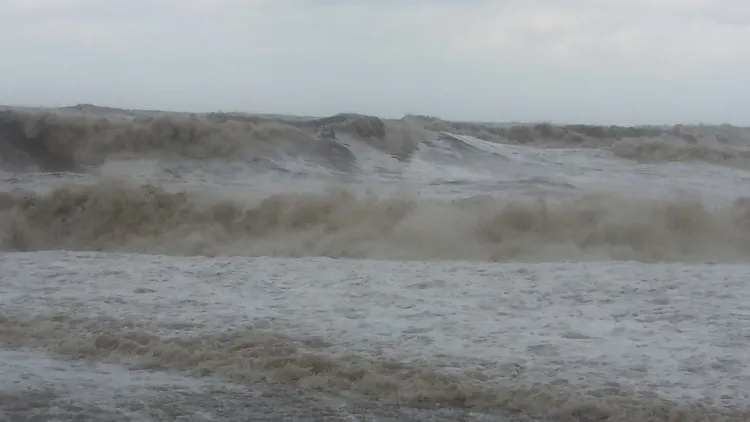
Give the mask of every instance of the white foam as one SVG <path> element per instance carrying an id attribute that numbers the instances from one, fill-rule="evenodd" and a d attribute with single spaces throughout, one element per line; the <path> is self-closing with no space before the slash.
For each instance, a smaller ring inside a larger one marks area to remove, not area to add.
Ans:
<path id="1" fill-rule="evenodd" d="M 213 379 L 202 379 L 161 372 L 133 371 L 121 365 L 107 364 L 93 362 L 60 360 L 43 354 L 30 351 L 18 351 L 0 350 L 0 392 L 25 392 L 37 390 L 50 389 L 64 392 L 66 398 L 78 402 L 101 405 L 103 401 L 126 398 L 130 399 L 145 394 L 154 394 L 154 388 L 167 387 L 174 390 L 181 389 L 196 390 L 211 385 L 220 386 L 229 385 Z"/>
<path id="2" fill-rule="evenodd" d="M 220 189 L 230 184 L 243 189 L 266 192 L 293 191 L 320 191 L 343 181 L 365 184 L 368 189 L 383 192 L 404 188 L 417 190 L 424 196 L 457 198 L 481 194 L 501 195 L 509 191 L 534 194 L 541 193 L 626 193 L 637 191 L 639 195 L 660 196 L 682 191 L 720 200 L 729 200 L 750 195 L 750 177 L 746 171 L 708 164 L 681 162 L 653 164 L 642 164 L 617 157 L 610 151 L 591 149 L 554 148 L 542 149 L 527 146 L 498 144 L 467 136 L 451 135 L 455 140 L 464 143 L 473 154 L 463 155 L 462 149 L 437 139 L 421 145 L 412 157 L 403 161 L 360 141 L 344 137 L 338 141 L 350 150 L 356 159 L 356 170 L 345 177 L 322 164 L 296 157 L 280 156 L 270 161 L 292 173 L 273 171 L 251 162 L 234 161 L 208 162 L 182 161 L 178 175 L 156 170 L 157 162 L 150 160 L 110 161 L 99 172 L 103 175 L 127 179 L 142 183 L 159 183 L 174 189 L 193 190 L 201 186 Z M 25 175 L 2 173 L 0 177 L 9 186 L 45 191 L 68 182 L 94 182 L 100 178 L 98 174 L 33 174 Z"/>
<path id="3" fill-rule="evenodd" d="M 647 265 L 632 263 L 483 264 L 358 261 L 322 259 L 185 258 L 85 253 L 45 252 L 9 254 L 0 257 L 0 293 L 5 313 L 18 316 L 63 313 L 84 317 L 104 316 L 134 319 L 153 325 L 191 323 L 195 332 L 216 332 L 266 321 L 271 330 L 298 337 L 317 336 L 338 346 L 369 357 L 425 362 L 454 371 L 480 370 L 492 379 L 507 375 L 508 365 L 515 366 L 519 381 L 548 383 L 562 381 L 589 393 L 612 385 L 655 393 L 676 400 L 700 400 L 726 406 L 750 406 L 750 354 L 745 353 L 750 332 L 750 289 L 745 281 L 749 265 Z"/>
<path id="4" fill-rule="evenodd" d="M 649 194 L 657 196 L 683 191 L 721 199 L 750 195 L 749 175 L 746 171 L 704 163 L 682 162 L 651 164 L 643 164 L 619 158 L 609 151 L 585 148 L 547 148 L 543 149 L 520 145 L 509 145 L 490 142 L 463 135 L 450 135 L 481 151 L 501 157 L 493 168 L 496 180 L 517 180 L 539 178 L 569 184 L 585 192 L 606 192 L 610 193 L 635 190 L 642 194 Z"/>

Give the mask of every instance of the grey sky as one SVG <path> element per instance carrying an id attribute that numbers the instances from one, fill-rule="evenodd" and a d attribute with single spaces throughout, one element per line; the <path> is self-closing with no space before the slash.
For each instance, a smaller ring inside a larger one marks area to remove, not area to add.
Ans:
<path id="1" fill-rule="evenodd" d="M 325 115 L 345 111 L 398 117 L 406 113 L 430 114 L 445 118 L 477 120 L 544 120 L 592 123 L 647 123 L 702 122 L 750 124 L 750 1 L 744 0 L 400 0 L 0 0 L 0 104 L 59 105 L 86 103 L 124 107 L 201 111 L 220 110 Z"/>

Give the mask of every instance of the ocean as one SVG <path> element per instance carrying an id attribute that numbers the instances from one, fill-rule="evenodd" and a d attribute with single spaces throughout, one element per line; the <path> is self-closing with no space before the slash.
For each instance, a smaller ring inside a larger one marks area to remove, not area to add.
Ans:
<path id="1" fill-rule="evenodd" d="M 393 120 L 347 113 L 324 118 L 234 113 L 187 113 L 115 109 L 83 105 L 55 109 L 4 107 L 0 115 L 0 421 L 234 421 L 238 420 L 381 421 L 696 421 L 750 421 L 750 289 L 745 278 L 750 271 L 750 128 L 702 125 L 624 127 L 541 123 L 466 123 L 413 115 Z"/>

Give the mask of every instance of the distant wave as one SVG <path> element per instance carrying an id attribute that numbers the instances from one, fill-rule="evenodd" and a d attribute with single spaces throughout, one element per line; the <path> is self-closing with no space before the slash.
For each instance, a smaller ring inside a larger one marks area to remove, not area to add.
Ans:
<path id="1" fill-rule="evenodd" d="M 67 112 L 42 113 L 19 111 L 0 112 L 0 149 L 6 165 L 32 163 L 45 171 L 77 171 L 88 165 L 97 165 L 109 158 L 118 158 L 173 155 L 190 158 L 240 157 L 250 159 L 276 154 L 296 155 L 316 152 L 328 156 L 342 153 L 333 140 L 342 137 L 352 137 L 386 153 L 397 156 L 408 156 L 425 137 L 419 137 L 421 131 L 402 122 L 385 123 L 380 119 L 374 117 L 344 114 L 310 121 L 275 120 L 259 117 L 241 117 L 216 114 L 204 115 L 187 115 L 161 114 L 146 116 L 80 114 Z"/>
<path id="2" fill-rule="evenodd" d="M 197 114 L 120 110 L 88 106 L 33 110 L 9 109 L 0 112 L 0 169 L 15 171 L 38 169 L 45 172 L 84 171 L 89 166 L 97 166 L 111 158 L 156 157 L 172 156 L 197 159 L 231 157 L 251 161 L 276 156 L 310 156 L 327 166 L 348 171 L 356 168 L 356 158 L 349 148 L 353 141 L 400 160 L 408 160 L 426 142 L 442 136 L 468 136 L 491 142 L 546 147 L 609 148 L 619 157 L 641 161 L 702 161 L 722 165 L 746 167 L 750 149 L 750 130 L 728 126 L 621 127 L 615 126 L 531 124 L 505 124 L 450 122 L 430 117 L 410 115 L 398 120 L 351 114 L 341 114 L 324 118 L 308 118 L 230 113 Z"/>
<path id="3" fill-rule="evenodd" d="M 705 140 L 690 142 L 680 138 L 668 137 L 659 137 L 655 138 L 634 138 L 626 139 L 616 142 L 610 149 L 619 157 L 648 163 L 669 162 L 701 162 L 737 168 L 750 169 L 750 148 L 742 148 L 726 145 L 710 140 Z"/>
<path id="4" fill-rule="evenodd" d="M 632 197 L 598 196 L 552 200 L 519 197 L 501 200 L 480 196 L 450 203 L 403 195 L 387 197 L 359 196 L 349 191 L 309 194 L 280 194 L 250 203 L 184 192 L 170 193 L 158 187 L 106 181 L 93 185 L 74 185 L 59 187 L 46 194 L 20 191 L 0 194 L 0 244 L 5 251 L 29 251 L 55 249 L 117 251 L 180 255 L 317 256 L 409 260 L 527 260 L 531 261 L 605 259 L 652 261 L 710 260 L 725 261 L 746 259 L 750 251 L 750 220 L 747 202 L 712 207 L 695 198 L 640 199 Z"/>

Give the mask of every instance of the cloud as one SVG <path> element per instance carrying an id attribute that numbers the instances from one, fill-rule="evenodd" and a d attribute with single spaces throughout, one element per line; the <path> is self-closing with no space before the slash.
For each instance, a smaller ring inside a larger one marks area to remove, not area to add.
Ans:
<path id="1" fill-rule="evenodd" d="M 715 119 L 732 120 L 750 114 L 737 97 L 744 94 L 740 85 L 750 68 L 750 56 L 744 53 L 750 42 L 750 3 L 737 0 L 468 0 L 414 1 L 251 0 L 0 0 L 0 35 L 15 42 L 0 45 L 0 72 L 13 77 L 13 86 L 0 87 L 0 96 L 18 101 L 127 102 L 132 106 L 205 109 L 232 108 L 323 114 L 345 109 L 391 115 L 411 111 L 465 118 L 571 119 L 584 120 L 652 119 L 667 120 Z M 65 75 L 71 82 L 68 89 L 54 85 Z"/>
<path id="2" fill-rule="evenodd" d="M 4 0 L 12 4 L 9 23 L 21 36 L 42 41 L 59 39 L 86 44 L 160 39 L 171 40 L 178 49 L 180 40 L 193 41 L 204 38 L 209 43 L 234 43 L 244 39 L 255 44 L 244 46 L 248 50 L 282 50 L 296 47 L 307 52 L 314 50 L 322 54 L 344 53 L 350 56 L 365 55 L 370 51 L 413 54 L 450 55 L 447 58 L 481 60 L 486 64 L 493 56 L 506 55 L 535 63 L 568 60 L 590 65 L 598 63 L 627 65 L 637 63 L 642 66 L 658 58 L 671 70 L 699 65 L 702 60 L 736 60 L 750 38 L 750 33 L 737 25 L 727 25 L 719 17 L 729 15 L 728 9 L 745 3 L 727 1 L 685 0 L 597 0 L 541 1 L 457 2 L 373 2 L 220 0 L 132 0 Z M 20 20 L 12 19 L 14 10 Z"/>

